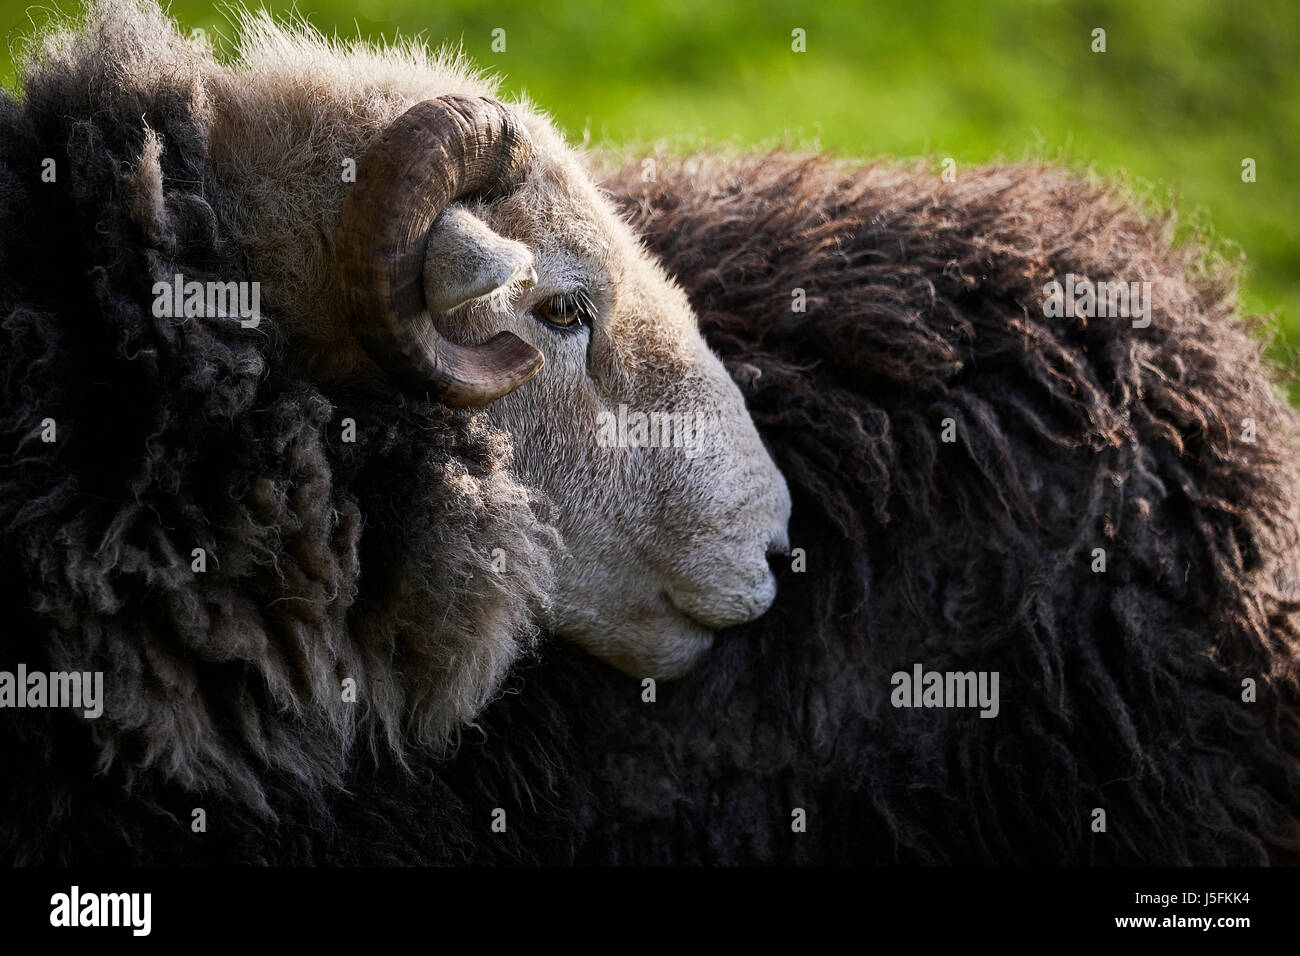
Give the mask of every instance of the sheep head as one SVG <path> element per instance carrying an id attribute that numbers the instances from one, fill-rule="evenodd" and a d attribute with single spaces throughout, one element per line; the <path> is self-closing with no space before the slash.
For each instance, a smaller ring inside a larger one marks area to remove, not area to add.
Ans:
<path id="1" fill-rule="evenodd" d="M 503 310 L 489 297 L 462 310 L 461 325 L 475 342 L 504 327 L 544 354 L 546 364 L 533 381 L 486 407 L 488 415 L 514 438 L 516 472 L 550 497 L 567 549 L 557 557 L 556 586 L 544 624 L 637 677 L 681 675 L 711 643 L 717 630 L 753 619 L 771 606 L 776 585 L 767 563 L 769 552 L 785 550 L 790 501 L 785 483 L 757 434 L 738 388 L 703 339 L 688 299 L 612 208 L 578 155 L 540 118 L 525 116 L 535 147 L 528 174 L 517 189 L 496 203 L 474 202 L 470 211 L 530 251 L 537 282 L 514 293 Z"/>
<path id="2" fill-rule="evenodd" d="M 247 218 L 246 234 L 262 274 L 276 277 L 279 293 L 264 282 L 263 301 L 277 306 L 304 362 L 315 378 L 430 395 L 452 405 L 477 407 L 513 440 L 516 477 L 545 494 L 565 546 L 554 557 L 556 587 L 538 622 L 636 676 L 675 676 L 685 671 L 721 630 L 765 612 L 776 594 L 766 555 L 785 546 L 789 492 L 760 440 L 737 387 L 705 344 L 686 296 L 647 252 L 594 181 L 581 153 L 568 145 L 545 116 L 525 104 L 504 104 L 461 64 L 423 56 L 404 59 L 361 48 L 322 51 L 319 38 L 286 34 L 267 20 L 245 23 L 242 70 L 214 77 L 215 147 Z M 354 156 L 356 179 L 322 192 L 320 184 Z"/>

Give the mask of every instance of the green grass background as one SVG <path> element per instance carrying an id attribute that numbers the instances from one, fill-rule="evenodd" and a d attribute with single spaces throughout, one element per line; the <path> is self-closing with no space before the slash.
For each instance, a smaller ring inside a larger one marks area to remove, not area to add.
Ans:
<path id="1" fill-rule="evenodd" d="M 1244 307 L 1274 317 L 1279 334 L 1273 354 L 1295 371 L 1300 348 L 1300 202 L 1295 175 L 1300 135 L 1300 1 L 1096 0 L 1069 3 L 1052 0 L 898 0 L 853 4 L 791 0 L 668 0 L 623 4 L 600 0 L 301 0 L 297 9 L 325 32 L 367 37 L 419 34 L 460 45 L 480 64 L 501 74 L 509 91 L 527 90 L 573 137 L 623 145 L 663 141 L 682 149 L 707 143 L 815 145 L 846 156 L 953 157 L 961 167 L 996 159 L 1050 158 L 1125 179 L 1161 205 L 1175 204 L 1183 221 L 1207 229 L 1226 251 L 1248 260 Z M 52 6 L 0 0 L 0 82 L 14 85 L 9 43 L 46 20 Z M 230 36 L 232 27 L 211 0 L 174 0 L 170 10 L 182 26 Z M 1246 156 L 1257 161 L 1257 182 L 1242 183 L 1241 164 Z M 1106 29 L 1107 52 L 1091 52 L 1092 29 Z M 791 51 L 791 30 L 806 30 L 807 53 Z M 491 51 L 493 28 L 505 29 L 506 52 Z M 64 13 L 76 10 L 77 0 L 58 0 Z M 271 0 L 269 9 L 288 12 L 293 5 Z"/>

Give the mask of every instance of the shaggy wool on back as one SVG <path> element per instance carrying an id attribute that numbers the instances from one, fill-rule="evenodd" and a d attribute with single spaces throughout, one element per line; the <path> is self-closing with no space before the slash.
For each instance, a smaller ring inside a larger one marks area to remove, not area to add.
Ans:
<path id="1" fill-rule="evenodd" d="M 636 162 L 610 182 L 656 251 L 690 292 L 710 342 L 731 366 L 795 498 L 791 545 L 807 549 L 807 572 L 786 575 L 775 612 L 726 640 L 704 671 L 621 731 L 624 753 L 668 756 L 615 763 L 606 782 L 620 797 L 589 853 L 600 859 L 972 863 L 1294 863 L 1300 850 L 1300 713 L 1297 695 L 1297 518 L 1300 512 L 1298 424 L 1237 313 L 1234 273 L 1195 240 L 1172 249 L 1172 221 L 1142 216 L 1110 191 L 1051 167 L 1020 165 L 971 170 L 949 185 L 928 171 L 881 164 L 858 169 L 814 157 L 769 156 L 662 163 L 658 182 L 643 182 Z M 1002 707 L 994 720 L 970 710 L 892 708 L 890 676 L 919 662 L 928 670 L 999 671 Z M 1151 327 L 1138 329 L 1127 319 L 1046 318 L 1043 286 L 1070 273 L 1097 281 L 1151 281 Z M 793 807 L 807 809 L 808 833 L 791 833 Z M 807 312 L 792 311 L 793 289 L 806 290 Z M 1258 700 L 1243 703 L 1243 680 L 1255 681 Z M 956 442 L 941 441 L 945 418 L 956 424 Z M 1106 550 L 1106 572 L 1094 573 L 1095 548 Z M 1096 808 L 1106 811 L 1106 832 L 1093 832 Z"/>

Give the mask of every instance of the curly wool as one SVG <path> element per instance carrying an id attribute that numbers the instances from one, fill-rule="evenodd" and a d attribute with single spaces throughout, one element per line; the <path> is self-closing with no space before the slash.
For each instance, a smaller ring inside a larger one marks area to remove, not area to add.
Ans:
<path id="1" fill-rule="evenodd" d="M 1174 248 L 1171 219 L 1146 218 L 1108 190 L 1056 169 L 1027 164 L 971 170 L 949 185 L 927 171 L 880 164 L 856 169 L 824 159 L 777 154 L 732 160 L 707 155 L 661 165 L 657 182 L 646 183 L 633 163 L 609 183 L 693 301 L 710 342 L 730 365 L 795 498 L 791 543 L 807 551 L 807 573 L 786 575 L 774 612 L 726 640 L 700 674 L 664 696 L 664 703 L 613 722 L 623 759 L 608 765 L 598 787 L 611 797 L 584 855 L 598 861 L 1255 864 L 1300 858 L 1300 725 L 1296 553 L 1300 495 L 1297 421 L 1235 311 L 1234 274 L 1193 241 Z M 893 709 L 890 675 L 920 662 L 929 670 L 999 671 L 1003 700 L 996 720 L 957 709 Z M 1042 286 L 1066 275 L 1153 283 L 1151 327 L 1137 330 L 1125 319 L 1045 318 Z M 794 807 L 807 810 L 807 833 L 791 832 Z M 1243 679 L 1258 683 L 1258 701 L 1242 702 Z M 793 289 L 806 290 L 807 312 L 791 310 Z M 1106 550 L 1106 573 L 1092 573 L 1093 550 Z M 956 423 L 956 443 L 940 440 L 945 418 Z M 1106 832 L 1093 832 L 1094 809 L 1106 810 Z M 1254 443 L 1242 439 L 1244 419 L 1257 423 Z"/>
<path id="2" fill-rule="evenodd" d="M 289 373 L 288 350 L 273 313 L 248 330 L 235 318 L 159 318 L 153 315 L 153 284 L 182 273 L 188 280 L 246 281 L 253 278 L 227 196 L 211 167 L 199 60 L 151 4 L 93 7 L 86 27 L 54 36 L 24 70 L 21 102 L 0 91 L 0 441 L 0 592 L 12 616 L 0 635 L 0 667 L 104 672 L 104 714 L 95 721 L 59 709 L 5 712 L 0 856 L 21 861 L 72 857 L 81 831 L 147 856 L 119 804 L 135 800 L 172 826 L 202 796 L 269 826 L 277 791 L 311 803 L 372 752 L 399 763 L 411 743 L 440 750 L 498 691 L 510 665 L 536 641 L 533 613 L 549 592 L 552 533 L 534 513 L 534 495 L 511 477 L 509 440 L 477 416 L 388 393 L 329 394 Z M 492 570 L 492 549 L 502 545 L 514 556 L 508 574 Z M 159 804 L 154 791 L 187 796 L 184 808 Z M 193 571 L 194 549 L 203 550 L 207 570 Z M 355 422 L 355 442 L 343 439 L 348 418 Z M 355 704 L 345 698 L 346 680 L 355 682 Z M 57 441 L 41 440 L 51 420 Z"/>

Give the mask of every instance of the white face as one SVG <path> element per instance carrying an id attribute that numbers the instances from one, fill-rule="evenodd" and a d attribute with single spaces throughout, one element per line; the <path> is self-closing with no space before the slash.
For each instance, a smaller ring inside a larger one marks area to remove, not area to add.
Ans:
<path id="1" fill-rule="evenodd" d="M 535 268 L 536 286 L 472 303 L 455 312 L 443 333 L 458 341 L 480 341 L 496 331 L 509 330 L 544 353 L 546 365 L 534 379 L 485 410 L 514 440 L 517 473 L 549 497 L 567 550 L 557 558 L 557 591 L 543 624 L 636 677 L 671 677 L 684 673 L 711 644 L 715 630 L 749 621 L 767 610 L 776 594 L 767 554 L 787 551 L 788 489 L 761 442 L 736 385 L 704 342 L 686 297 L 644 250 L 571 155 L 541 130 L 532 173 L 519 192 L 494 206 L 466 205 L 499 235 L 517 242 L 513 255 Z"/>

